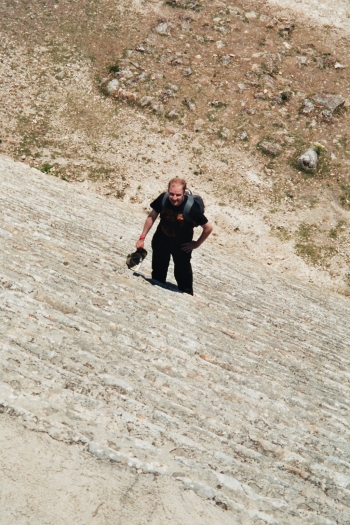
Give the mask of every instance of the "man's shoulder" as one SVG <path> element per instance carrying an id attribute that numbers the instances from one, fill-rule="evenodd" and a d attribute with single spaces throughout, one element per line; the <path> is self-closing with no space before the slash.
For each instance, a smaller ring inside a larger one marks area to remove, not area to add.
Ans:
<path id="1" fill-rule="evenodd" d="M 189 211 L 189 214 L 191 218 L 192 219 L 197 223 L 201 225 L 205 224 L 208 220 L 204 214 L 204 211 L 199 201 L 194 198 L 193 199 L 193 203 Z"/>
<path id="2" fill-rule="evenodd" d="M 162 209 L 163 205 L 163 199 L 166 192 L 162 192 L 155 200 L 154 199 L 151 203 L 150 207 L 159 213 Z"/>

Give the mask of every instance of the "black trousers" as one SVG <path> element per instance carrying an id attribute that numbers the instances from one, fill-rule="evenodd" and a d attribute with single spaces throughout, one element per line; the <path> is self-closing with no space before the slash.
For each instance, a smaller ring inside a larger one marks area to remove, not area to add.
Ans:
<path id="1" fill-rule="evenodd" d="M 180 291 L 193 295 L 193 276 L 191 262 L 191 257 L 192 253 L 187 253 L 181 250 L 181 246 L 185 241 L 180 242 L 175 239 L 168 237 L 161 232 L 157 231 L 154 235 L 152 241 L 152 248 L 153 252 L 152 263 L 152 278 L 161 283 L 165 284 L 171 255 L 173 257 L 174 265 L 174 275 Z"/>

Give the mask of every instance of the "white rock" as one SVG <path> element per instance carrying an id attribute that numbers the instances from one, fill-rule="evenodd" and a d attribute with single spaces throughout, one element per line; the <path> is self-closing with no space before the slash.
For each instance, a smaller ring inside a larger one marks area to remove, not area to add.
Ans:
<path id="1" fill-rule="evenodd" d="M 107 84 L 106 89 L 109 95 L 116 91 L 119 87 L 119 82 L 117 79 L 113 79 Z"/>

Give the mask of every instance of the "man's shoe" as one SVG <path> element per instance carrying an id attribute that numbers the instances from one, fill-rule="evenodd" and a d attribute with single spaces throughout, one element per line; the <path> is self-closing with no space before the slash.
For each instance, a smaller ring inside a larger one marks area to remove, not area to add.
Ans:
<path id="1" fill-rule="evenodd" d="M 146 257 L 147 256 L 147 252 L 144 248 L 140 248 L 136 250 L 138 251 L 132 253 L 128 255 L 126 260 L 126 264 L 130 270 L 134 271 L 138 270 L 141 264 Z"/>

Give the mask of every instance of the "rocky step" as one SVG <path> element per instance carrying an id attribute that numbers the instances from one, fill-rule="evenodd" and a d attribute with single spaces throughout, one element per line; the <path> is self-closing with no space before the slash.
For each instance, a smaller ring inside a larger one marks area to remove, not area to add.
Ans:
<path id="1" fill-rule="evenodd" d="M 1 300 L 1 403 L 3 410 L 18 416 L 28 427 L 35 426 L 68 443 L 81 442 L 96 456 L 125 464 L 138 470 L 177 478 L 185 487 L 213 500 L 243 523 L 346 523 L 349 516 L 349 382 L 348 331 L 349 300 L 280 276 L 232 254 L 217 253 L 210 241 L 194 254 L 196 298 L 176 293 L 176 289 L 150 285 L 150 258 L 146 259 L 139 275 L 128 272 L 124 263 L 145 216 L 135 209 L 88 194 L 74 193 L 70 185 L 3 158 L 0 164 L 1 198 Z"/>

